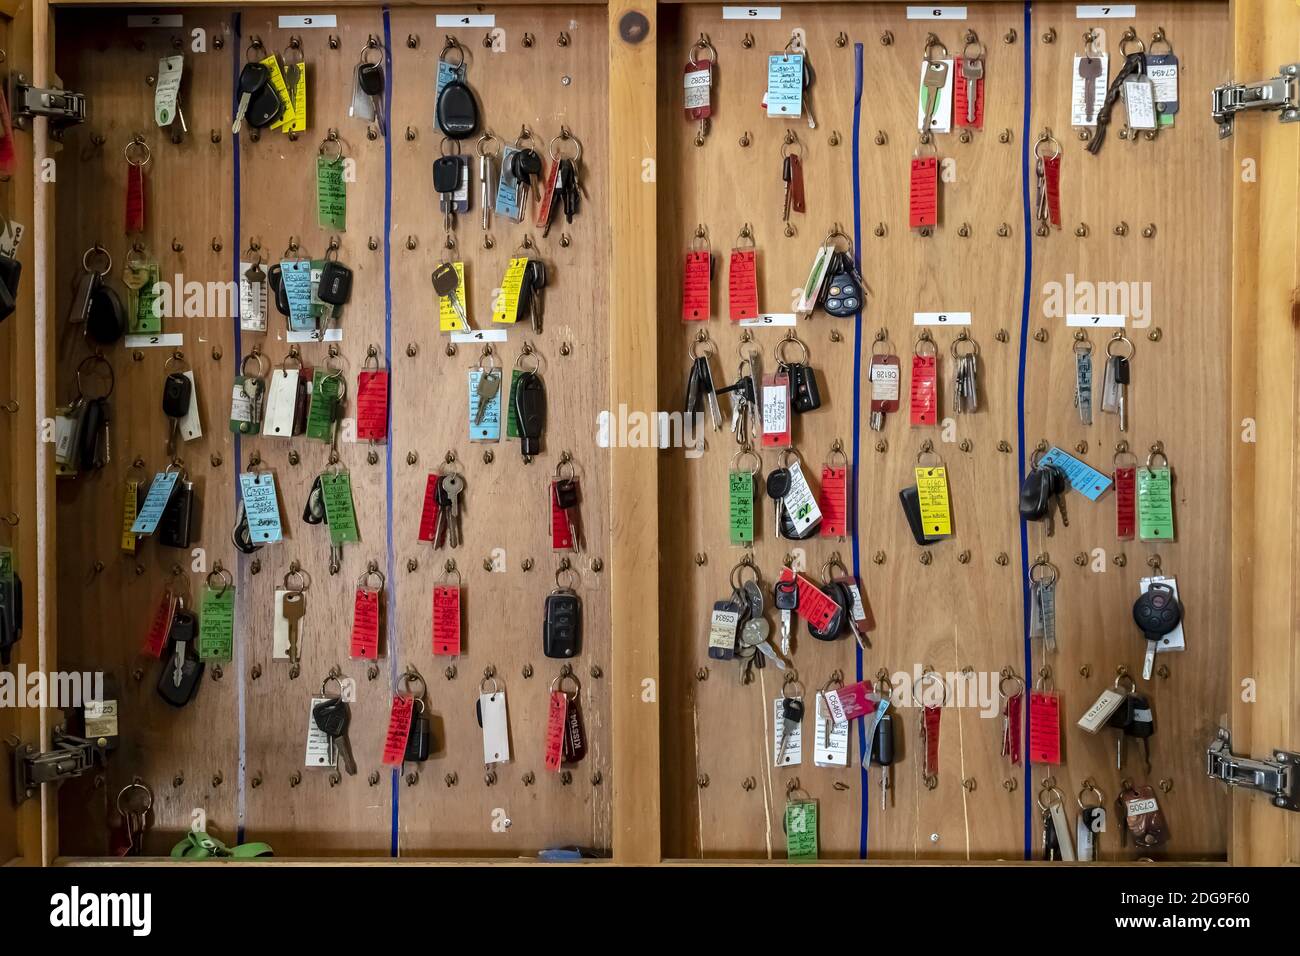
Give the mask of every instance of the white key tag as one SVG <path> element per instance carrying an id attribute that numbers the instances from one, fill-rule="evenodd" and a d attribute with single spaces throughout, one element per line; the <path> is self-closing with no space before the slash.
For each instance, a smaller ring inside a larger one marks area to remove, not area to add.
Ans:
<path id="1" fill-rule="evenodd" d="M 476 716 L 483 731 L 483 762 L 487 765 L 510 762 L 511 758 L 507 707 L 505 691 L 494 678 L 485 678 L 480 687 L 480 692 L 476 705 Z M 484 691 L 488 685 L 492 685 L 490 691 Z"/>

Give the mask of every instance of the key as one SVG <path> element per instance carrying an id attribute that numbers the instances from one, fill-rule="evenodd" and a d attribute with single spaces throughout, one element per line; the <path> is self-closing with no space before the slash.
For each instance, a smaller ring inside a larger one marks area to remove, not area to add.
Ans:
<path id="1" fill-rule="evenodd" d="M 543 325 L 544 303 L 543 294 L 547 281 L 547 270 L 544 262 L 540 260 L 530 259 L 525 268 L 525 280 L 528 290 L 528 301 L 531 324 L 535 334 L 541 334 Z"/>
<path id="2" fill-rule="evenodd" d="M 778 766 L 783 765 L 790 737 L 802 720 L 804 709 L 803 701 L 799 698 L 785 698 L 782 707 L 783 718 L 782 733 L 776 762 Z"/>
<path id="3" fill-rule="evenodd" d="M 571 478 L 563 478 L 555 481 L 553 485 L 557 506 L 564 512 L 574 551 L 579 553 L 582 549 L 580 531 L 576 518 L 576 512 L 579 499 L 579 489 L 578 482 Z"/>
<path id="4" fill-rule="evenodd" d="M 232 128 L 232 134 L 239 134 L 244 119 L 253 96 L 263 89 L 269 81 L 270 77 L 269 69 L 260 62 L 254 61 L 245 64 L 241 70 L 238 84 L 241 94 Z"/>
<path id="5" fill-rule="evenodd" d="M 337 755 L 341 758 L 345 771 L 350 775 L 357 774 L 357 768 L 348 737 L 348 730 L 350 722 L 350 706 L 341 698 L 330 698 L 315 705 L 312 711 L 312 716 L 318 728 L 335 742 Z"/>
<path id="6" fill-rule="evenodd" d="M 1085 56 L 1079 60 L 1079 75 L 1083 80 L 1083 96 L 1086 119 L 1090 122 L 1095 118 L 1095 103 L 1096 81 L 1101 76 L 1102 62 L 1100 58 Z"/>
<path id="7" fill-rule="evenodd" d="M 560 161 L 559 177 L 565 182 L 566 186 L 563 196 L 564 211 L 567 224 L 571 224 L 578 210 L 581 187 L 578 180 L 578 166 L 577 161 L 566 157 Z"/>
<path id="8" fill-rule="evenodd" d="M 476 409 L 474 421 L 474 425 L 480 425 L 492 400 L 498 394 L 502 375 L 500 369 L 491 368 L 485 370 L 478 378 L 476 389 Z"/>
<path id="9" fill-rule="evenodd" d="M 299 623 L 305 612 L 303 591 L 290 590 L 285 593 L 282 603 L 283 615 L 288 625 L 288 637 L 289 659 L 291 663 L 296 664 L 300 662 L 299 631 Z"/>
<path id="10" fill-rule="evenodd" d="M 459 284 L 456 270 L 451 263 L 444 262 L 437 266 L 432 274 L 433 286 L 437 295 L 448 299 L 461 325 L 461 331 L 469 331 L 470 327 L 468 322 L 467 315 L 458 293 Z"/>
<path id="11" fill-rule="evenodd" d="M 465 486 L 464 480 L 458 473 L 450 473 L 443 476 L 440 485 L 440 490 L 449 498 L 449 543 L 452 548 L 459 547 L 461 539 L 459 513 L 459 500 Z"/>
<path id="12" fill-rule="evenodd" d="M 782 176 L 784 184 L 784 195 L 783 222 L 789 222 L 791 210 L 792 198 L 792 188 L 793 182 L 791 156 L 788 155 L 783 158 L 783 167 Z"/>
<path id="13" fill-rule="evenodd" d="M 436 480 L 434 495 L 437 505 L 437 513 L 432 544 L 435 549 L 440 549 L 443 545 L 450 517 L 450 499 L 443 486 L 445 476 L 439 475 Z"/>
<path id="14" fill-rule="evenodd" d="M 1106 721 L 1106 726 L 1120 730 L 1117 740 L 1117 770 L 1122 770 L 1126 736 L 1135 719 L 1135 694 L 1129 693 Z"/>
<path id="15" fill-rule="evenodd" d="M 179 606 L 174 614 L 170 630 L 170 638 L 173 644 L 173 686 L 180 688 L 184 679 L 184 670 L 189 646 L 196 638 L 197 621 L 195 615 L 191 611 Z"/>
<path id="16" fill-rule="evenodd" d="M 191 380 L 181 372 L 172 372 L 165 378 L 162 403 L 163 411 L 171 420 L 171 430 L 168 441 L 168 452 L 174 452 L 177 433 L 178 434 L 181 420 L 188 414 L 193 388 Z"/>
<path id="17" fill-rule="evenodd" d="M 886 809 L 887 797 L 890 787 L 891 766 L 894 758 L 894 747 L 893 714 L 887 711 L 877 719 L 873 736 L 870 760 L 882 767 L 881 786 L 881 810 Z"/>
<path id="18" fill-rule="evenodd" d="M 1112 360 L 1114 364 L 1114 381 L 1117 389 L 1118 401 L 1119 426 L 1121 432 L 1126 432 L 1128 423 L 1127 404 L 1127 388 L 1130 376 L 1130 362 L 1128 358 L 1120 356 L 1114 356 Z"/>
<path id="19" fill-rule="evenodd" d="M 796 580 L 778 580 L 774 586 L 774 603 L 781 613 L 781 624 L 782 632 L 780 645 L 782 654 L 787 657 L 790 655 L 790 646 L 792 634 L 792 613 L 798 606 L 798 586 Z"/>
<path id="20" fill-rule="evenodd" d="M 962 57 L 962 72 L 966 85 L 967 119 L 968 124 L 974 124 L 976 117 L 977 80 L 983 77 L 983 59 L 979 57 Z"/>
<path id="21" fill-rule="evenodd" d="M 546 395 L 543 380 L 536 370 L 525 370 L 515 390 L 515 411 L 519 434 L 521 454 L 526 460 L 541 453 L 546 414 Z"/>
<path id="22" fill-rule="evenodd" d="M 494 173 L 494 165 L 490 155 L 480 152 L 479 157 L 478 172 L 480 187 L 481 228 L 485 231 L 489 229 L 491 224 L 491 214 L 496 192 L 496 187 Z"/>
<path id="23" fill-rule="evenodd" d="M 924 107 L 924 130 L 930 130 L 935 110 L 943 88 L 946 83 L 948 72 L 948 64 L 942 60 L 928 61 L 928 67 L 924 75 L 923 85 Z"/>
<path id="24" fill-rule="evenodd" d="M 808 129 L 816 129 L 816 122 L 810 98 L 810 91 L 816 79 L 816 75 L 806 49 L 803 53 L 803 77 L 802 81 L 803 93 L 803 106 L 808 118 Z"/>
<path id="25" fill-rule="evenodd" d="M 547 597 L 545 603 L 543 635 L 543 655 L 550 658 L 568 658 L 579 654 L 581 642 L 581 602 L 575 591 L 566 587 L 557 587 Z"/>
<path id="26" fill-rule="evenodd" d="M 1123 728 L 1123 735 L 1131 736 L 1141 741 L 1143 750 L 1144 762 L 1147 773 L 1151 772 L 1149 741 L 1154 732 L 1154 721 L 1149 700 L 1141 695 L 1133 694 L 1132 720 Z"/>
<path id="27" fill-rule="evenodd" d="M 435 160 L 433 166 L 433 178 L 435 191 L 440 194 L 439 205 L 445 211 L 444 230 L 449 233 L 454 230 L 455 194 L 459 187 L 461 176 L 461 162 L 457 155 L 446 155 Z"/>
<path id="28" fill-rule="evenodd" d="M 789 470 L 785 468 L 777 468 L 768 474 L 765 485 L 766 494 L 774 500 L 774 519 L 773 530 L 774 536 L 779 537 L 779 529 L 784 509 L 784 498 L 789 492 L 791 485 L 791 476 Z"/>
<path id="29" fill-rule="evenodd" d="M 537 151 L 531 148 L 526 148 L 512 154 L 510 158 L 511 171 L 518 182 L 523 194 L 520 203 L 521 212 L 526 210 L 532 194 L 532 179 L 542 173 L 543 163 L 541 156 Z"/>
<path id="30" fill-rule="evenodd" d="M 1142 674 L 1144 680 L 1151 680 L 1155 656 L 1158 650 L 1160 638 L 1176 629 L 1182 618 L 1182 608 L 1171 586 L 1162 582 L 1152 582 L 1145 593 L 1138 598 L 1132 609 L 1134 621 L 1142 632 L 1147 645 Z"/>
<path id="31" fill-rule="evenodd" d="M 342 308 L 350 299 L 353 281 L 353 270 L 336 260 L 331 259 L 326 262 L 321 272 L 316 296 L 326 305 L 323 321 L 322 330 L 330 328 L 338 318 Z"/>
<path id="32" fill-rule="evenodd" d="M 386 137 L 387 133 L 383 112 L 383 95 L 385 88 L 385 76 L 380 63 L 363 63 L 357 69 L 357 80 L 361 91 L 370 97 L 373 111 L 380 135 Z"/>
<path id="33" fill-rule="evenodd" d="M 762 589 L 756 580 L 750 580 L 745 582 L 742 589 L 742 595 L 746 602 L 746 609 L 750 617 L 757 618 L 762 617 L 765 609 L 765 601 Z"/>

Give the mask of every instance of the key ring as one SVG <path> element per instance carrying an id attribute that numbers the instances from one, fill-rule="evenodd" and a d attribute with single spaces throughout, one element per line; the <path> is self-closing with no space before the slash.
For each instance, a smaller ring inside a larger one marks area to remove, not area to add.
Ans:
<path id="1" fill-rule="evenodd" d="M 928 329 L 923 329 L 920 334 L 914 346 L 914 355 L 919 356 L 923 354 L 922 347 L 927 344 L 930 346 L 931 354 L 937 355 L 938 350 L 937 345 Z"/>
<path id="2" fill-rule="evenodd" d="M 78 365 L 75 375 L 75 384 L 80 397 L 93 401 L 107 398 L 113 394 L 115 386 L 115 371 L 112 364 L 102 355 L 97 352 L 84 359 Z M 97 365 L 108 369 L 108 390 L 102 395 L 92 397 L 86 395 L 82 382 L 82 377 L 88 366 Z"/>
<path id="3" fill-rule="evenodd" d="M 252 350 L 242 360 L 240 370 L 241 375 L 247 375 L 246 369 L 249 361 L 252 360 L 257 363 L 257 377 L 262 378 L 269 372 L 270 368 L 269 361 L 261 351 L 259 345 L 254 345 Z"/>
<path id="4" fill-rule="evenodd" d="M 729 578 L 735 592 L 742 590 L 745 583 L 743 570 L 747 569 L 753 574 L 752 581 L 761 587 L 761 574 L 751 556 L 747 555 L 731 568 Z"/>
<path id="5" fill-rule="evenodd" d="M 1166 54 L 1173 54 L 1172 45 L 1166 36 L 1162 26 L 1157 28 L 1151 39 L 1149 49 L 1150 55 L 1156 55 L 1156 48 L 1157 44 L 1164 44 Z"/>
<path id="6" fill-rule="evenodd" d="M 748 223 L 744 223 L 732 248 L 756 248 L 756 243 L 752 226 Z"/>
<path id="7" fill-rule="evenodd" d="M 1030 573 L 1030 580 L 1037 584 L 1042 583 L 1049 587 L 1054 586 L 1059 579 L 1059 570 L 1049 561 L 1040 557 L 1031 564 Z M 1041 577 L 1036 576 L 1036 571 L 1043 568 L 1044 572 Z"/>
<path id="8" fill-rule="evenodd" d="M 1097 786 L 1089 779 L 1085 780 L 1082 788 L 1076 797 L 1076 801 L 1080 810 L 1085 811 L 1091 809 L 1099 809 L 1105 805 L 1105 798 Z M 1084 796 L 1089 793 L 1094 794 L 1098 802 L 1094 807 L 1084 803 Z"/>
<path id="9" fill-rule="evenodd" d="M 336 163 L 342 161 L 342 148 L 341 141 L 336 133 L 327 137 L 323 140 L 318 148 L 318 155 L 326 157 L 327 149 L 331 144 L 334 148 L 335 154 L 333 157 L 327 157 L 327 161 L 331 163 Z"/>
<path id="10" fill-rule="evenodd" d="M 306 571 L 299 567 L 291 566 L 289 570 L 285 575 L 283 581 L 284 589 L 291 591 L 304 592 L 310 588 L 310 576 Z M 292 582 L 296 577 L 299 583 L 295 586 Z"/>
<path id="11" fill-rule="evenodd" d="M 820 692 L 824 695 L 832 688 L 841 689 L 844 685 L 842 672 L 837 669 L 831 673 L 828 679 L 822 686 Z"/>
<path id="12" fill-rule="evenodd" d="M 218 597 L 223 597 L 234 584 L 233 576 L 230 572 L 218 563 L 213 568 L 208 574 L 206 578 L 206 582 L 209 589 L 213 588 L 213 577 L 216 576 L 221 585 Z"/>
<path id="13" fill-rule="evenodd" d="M 849 464 L 849 460 L 847 455 L 843 449 L 843 443 L 838 438 L 833 441 L 827 457 L 827 464 L 831 467 L 835 466 L 836 455 L 838 455 L 842 462 L 843 467 L 847 468 Z"/>
<path id="14" fill-rule="evenodd" d="M 801 361 L 796 364 L 808 365 L 810 354 L 808 348 L 793 332 L 789 332 L 777 345 L 775 351 L 778 364 L 782 366 L 788 366 L 792 363 L 787 362 L 784 357 L 786 347 L 792 343 L 801 351 Z"/>
<path id="15" fill-rule="evenodd" d="M 1007 700 L 1012 697 L 1021 696 L 1026 689 L 1025 680 L 1012 670 L 1008 669 L 1008 672 L 1001 675 L 998 686 L 999 697 L 1003 700 Z M 1013 682 L 1018 688 L 1013 694 L 1008 694 L 1004 692 L 1003 687 L 1009 681 Z"/>
<path id="16" fill-rule="evenodd" d="M 1064 794 L 1056 785 L 1048 786 L 1045 781 L 1039 790 L 1036 800 L 1041 811 L 1045 813 L 1049 812 L 1052 807 L 1057 806 L 1062 806 L 1064 803 Z M 1048 794 L 1048 802 L 1044 803 L 1043 794 Z"/>
<path id="17" fill-rule="evenodd" d="M 972 32 L 972 39 L 968 40 L 963 46 L 962 55 L 962 59 L 983 59 L 987 52 L 983 43 Z M 977 47 L 979 52 L 975 57 L 970 57 L 967 51 L 973 46 Z"/>
<path id="18" fill-rule="evenodd" d="M 583 149 L 581 141 L 565 126 L 561 126 L 561 132 L 548 143 L 548 153 L 553 161 L 558 162 L 562 157 L 557 145 L 561 142 L 572 142 L 576 148 L 575 155 L 571 157 L 566 157 L 576 164 L 581 160 Z"/>
<path id="19" fill-rule="evenodd" d="M 1127 442 L 1119 442 L 1116 447 L 1116 451 L 1113 457 L 1113 464 L 1116 469 L 1123 467 L 1136 468 L 1140 462 L 1137 456 L 1129 450 Z M 1121 466 L 1120 462 L 1122 458 L 1127 459 L 1131 459 L 1133 463 Z"/>
<path id="20" fill-rule="evenodd" d="M 802 682 L 793 671 L 787 671 L 783 682 L 782 691 L 783 699 L 788 700 L 797 700 L 802 701 L 805 696 L 805 688 Z M 797 690 L 791 691 L 792 684 Z"/>
<path id="21" fill-rule="evenodd" d="M 716 354 L 716 347 L 705 330 L 701 330 L 700 335 L 691 341 L 688 346 L 688 357 L 693 361 L 701 357 L 701 355 L 711 355 Z"/>
<path id="22" fill-rule="evenodd" d="M 979 355 L 979 344 L 971 337 L 967 331 L 963 329 L 957 335 L 950 347 L 950 351 L 954 359 L 963 358 L 963 353 L 960 353 L 958 348 L 963 342 L 970 346 L 964 355 Z"/>
<path id="23" fill-rule="evenodd" d="M 557 464 L 553 477 L 554 480 L 576 480 L 577 476 L 576 465 L 571 457 L 562 457 Z M 568 470 L 565 471 L 566 465 Z"/>
<path id="24" fill-rule="evenodd" d="M 779 451 L 778 468 L 788 469 L 792 461 L 798 463 L 802 467 L 803 462 L 800 454 L 796 448 L 790 447 Z"/>
<path id="25" fill-rule="evenodd" d="M 788 158 L 793 151 L 789 147 L 797 147 L 798 152 L 798 156 L 802 162 L 805 156 L 805 149 L 803 144 L 798 138 L 797 134 L 790 128 L 783 140 L 780 149 L 780 153 L 783 159 Z"/>
<path id="26" fill-rule="evenodd" d="M 454 70 L 462 74 L 465 69 L 466 57 L 466 51 L 454 36 L 450 35 L 446 35 L 444 46 L 439 55 L 439 59 L 447 62 L 447 54 L 451 51 L 456 51 L 459 55 L 459 61 L 454 64 L 450 64 Z"/>
<path id="27" fill-rule="evenodd" d="M 124 149 L 124 153 L 127 163 L 132 166 L 141 167 L 148 165 L 151 159 L 151 151 L 149 146 L 142 138 L 137 135 L 128 143 Z M 143 150 L 143 158 L 138 160 L 133 159 L 132 149 L 136 149 L 137 155 Z"/>
<path id="28" fill-rule="evenodd" d="M 290 45 L 284 48 L 281 54 L 281 58 L 286 69 L 291 66 L 295 66 L 301 64 L 305 59 L 303 50 L 300 42 L 295 37 L 291 39 Z"/>
<path id="29" fill-rule="evenodd" d="M 451 583 L 454 575 L 454 586 L 458 588 L 462 586 L 462 579 L 459 571 L 454 562 L 449 560 L 444 567 L 444 570 L 438 581 L 442 582 Z"/>
<path id="30" fill-rule="evenodd" d="M 848 577 L 849 573 L 838 552 L 833 552 L 823 564 L 821 570 L 821 576 L 824 581 L 830 580 L 832 572 L 837 568 L 841 571 L 843 576 Z"/>
<path id="31" fill-rule="evenodd" d="M 288 364 L 291 360 L 296 363 L 295 368 L 300 369 L 304 366 L 299 351 L 296 346 L 291 346 L 289 351 L 282 360 L 278 367 L 286 376 L 289 367 Z"/>
<path id="32" fill-rule="evenodd" d="M 576 588 L 567 586 L 561 583 L 561 576 L 568 574 L 573 584 L 580 584 L 580 579 L 576 571 L 566 560 L 557 568 L 554 577 L 557 590 L 576 590 Z"/>
<path id="33" fill-rule="evenodd" d="M 523 144 L 528 143 L 536 144 L 537 141 L 532 132 L 526 124 L 521 126 L 520 134 L 516 138 L 513 145 L 516 150 L 521 150 L 525 148 Z"/>
<path id="34" fill-rule="evenodd" d="M 363 362 L 362 371 L 380 371 L 379 355 L 379 351 L 376 346 L 370 345 L 367 351 L 367 355 Z M 490 355 L 490 345 L 487 350 Z"/>
<path id="35" fill-rule="evenodd" d="M 915 701 L 924 709 L 928 709 L 931 705 L 924 704 L 925 694 L 924 685 L 928 682 L 937 682 L 942 694 L 938 707 L 942 707 L 946 705 L 948 697 L 947 686 L 942 677 L 936 671 L 926 670 L 913 684 L 913 694 Z M 918 684 L 922 688 L 920 692 L 916 691 Z"/>
<path id="36" fill-rule="evenodd" d="M 1139 48 L 1138 53 L 1143 55 L 1146 51 L 1146 44 L 1130 28 L 1121 39 L 1119 45 L 1121 55 L 1126 57 L 1129 55 L 1125 46 L 1130 43 L 1136 43 Z"/>
<path id="37" fill-rule="evenodd" d="M 692 47 L 688 55 L 688 61 L 690 66 L 694 67 L 698 65 L 698 60 L 695 54 L 697 50 L 706 50 L 709 55 L 709 62 L 714 64 L 717 60 L 717 55 L 715 50 L 712 46 L 709 38 L 706 33 L 701 33 L 700 38 Z"/>
<path id="38" fill-rule="evenodd" d="M 1128 346 L 1128 354 L 1122 357 L 1125 359 L 1131 359 L 1135 351 L 1133 343 L 1120 331 L 1116 331 L 1108 341 L 1106 349 L 1107 355 L 1114 358 L 1118 353 L 1112 350 L 1112 346 L 1119 344 Z"/>
<path id="39" fill-rule="evenodd" d="M 928 63 L 934 62 L 934 58 L 930 55 L 933 48 L 937 47 L 942 51 L 939 60 L 946 59 L 949 55 L 946 45 L 943 44 L 935 34 L 931 33 L 927 36 L 925 45 L 923 59 Z"/>
<path id="40" fill-rule="evenodd" d="M 492 674 L 486 674 L 480 682 L 479 691 L 481 696 L 484 692 L 484 688 L 490 681 L 492 688 L 490 693 L 493 698 L 499 693 L 501 689 L 500 684 L 496 677 Z"/>
<path id="41" fill-rule="evenodd" d="M 382 45 L 372 37 L 363 48 L 360 57 L 361 63 L 365 65 L 377 65 L 383 61 L 384 57 Z M 367 58 L 372 51 L 378 56 L 373 64 Z"/>
<path id="42" fill-rule="evenodd" d="M 1075 331 L 1074 342 L 1072 348 L 1074 352 L 1086 354 L 1090 355 L 1093 351 L 1093 346 L 1085 331 L 1081 329 Z"/>
<path id="43" fill-rule="evenodd" d="M 444 157 L 453 156 L 458 157 L 462 155 L 460 148 L 460 144 L 458 140 L 454 140 L 445 136 L 441 138 L 440 147 L 440 156 Z M 454 152 L 448 153 L 447 151 L 448 143 L 452 146 Z"/>
<path id="44" fill-rule="evenodd" d="M 422 705 L 423 699 L 427 694 L 427 684 L 421 674 L 411 665 L 398 679 L 398 691 L 400 695 L 405 687 L 406 694 Z M 414 694 L 413 687 L 416 683 L 422 688 L 419 694 Z"/>
<path id="45" fill-rule="evenodd" d="M 923 148 L 927 146 L 930 148 L 930 155 L 934 157 L 938 155 L 937 147 L 928 130 L 920 133 L 917 147 L 913 150 L 913 158 L 921 158 L 923 155 Z"/>
<path id="46" fill-rule="evenodd" d="M 1052 134 L 1050 128 L 1044 128 L 1043 132 L 1035 143 L 1034 152 L 1036 159 L 1055 159 L 1061 154 L 1062 150 L 1060 143 Z M 1051 155 L 1045 155 L 1040 151 L 1040 148 L 1043 144 L 1047 144 L 1055 150 Z"/>
<path id="47" fill-rule="evenodd" d="M 837 252 L 843 252 L 852 259 L 854 249 L 852 239 L 836 224 L 827 234 L 823 244 L 831 244 Z M 846 247 L 840 250 L 839 246 L 841 239 Z"/>
<path id="48" fill-rule="evenodd" d="M 152 812 L 154 797 L 152 790 L 138 777 L 134 777 L 132 782 L 121 789 L 115 802 L 118 814 L 127 822 L 129 830 L 133 821 L 138 818 L 142 830 L 148 828 L 148 819 Z M 133 796 L 138 792 L 143 794 L 143 806 L 137 809 L 128 809 L 124 804 L 124 800 Z"/>
<path id="49" fill-rule="evenodd" d="M 174 363 L 181 371 L 189 370 L 189 365 L 184 358 L 183 352 L 176 350 L 168 358 L 164 364 L 164 371 L 166 372 L 171 369 Z"/>
<path id="50" fill-rule="evenodd" d="M 485 157 L 491 154 L 501 156 L 501 141 L 491 129 L 485 129 L 476 142 L 476 151 L 479 156 Z M 493 143 L 497 144 L 496 150 L 490 147 Z M 486 143 L 489 147 L 486 151 L 484 148 Z"/>
<path id="51" fill-rule="evenodd" d="M 732 471 L 741 471 L 740 463 L 744 460 L 745 456 L 751 457 L 755 463 L 753 468 L 749 469 L 749 474 L 753 477 L 757 475 L 761 470 L 762 464 L 761 456 L 753 450 L 751 446 L 746 445 L 736 452 L 731 459 L 730 466 Z"/>
<path id="52" fill-rule="evenodd" d="M 1035 690 L 1045 693 L 1051 693 L 1054 689 L 1054 681 L 1052 677 L 1052 671 L 1050 666 L 1044 665 L 1040 670 L 1038 679 L 1035 684 Z"/>
<path id="53" fill-rule="evenodd" d="M 521 351 L 514 364 L 515 369 L 532 374 L 539 374 L 542 366 L 542 356 L 529 342 L 525 341 L 522 346 Z M 532 368 L 528 368 L 525 361 L 528 357 L 532 359 Z"/>
<path id="54" fill-rule="evenodd" d="M 882 329 L 876 333 L 872 343 L 871 354 L 873 358 L 878 355 L 887 355 L 892 354 L 892 348 L 886 330 Z M 883 350 L 877 352 L 877 346 L 883 346 Z"/>
<path id="55" fill-rule="evenodd" d="M 107 275 L 111 271 L 113 261 L 110 253 L 103 247 L 98 244 L 95 244 L 84 252 L 82 259 L 83 269 L 85 272 L 98 274 L 101 278 Z M 97 272 L 91 267 L 90 262 L 94 260 L 98 253 L 106 262 L 104 269 Z"/>
<path id="56" fill-rule="evenodd" d="M 321 687 L 320 696 L 333 699 L 341 699 L 343 696 L 343 685 L 341 677 L 336 672 L 331 671 L 323 681 Z M 327 688 L 332 681 L 338 685 L 339 691 L 337 695 L 328 694 Z"/>
<path id="57" fill-rule="evenodd" d="M 550 684 L 550 691 L 553 693 L 558 690 L 564 693 L 567 699 L 571 702 L 577 700 L 581 689 L 581 685 L 576 675 L 571 672 L 562 671 Z M 565 680 L 571 681 L 573 685 L 573 690 L 571 694 L 563 689 Z"/>
<path id="58" fill-rule="evenodd" d="M 1123 691 L 1126 695 L 1131 695 L 1135 691 L 1136 685 L 1135 681 L 1126 671 L 1117 675 L 1113 685 L 1114 689 Z M 1128 686 L 1126 691 L 1121 686 L 1121 681 L 1128 681 Z"/>
<path id="59" fill-rule="evenodd" d="M 1146 469 L 1148 473 L 1152 470 L 1153 464 L 1153 460 L 1158 457 L 1163 463 L 1163 467 L 1167 469 L 1169 466 L 1168 460 L 1164 452 L 1162 443 L 1158 441 L 1152 445 L 1146 461 Z"/>
<path id="60" fill-rule="evenodd" d="M 375 567 L 371 567 L 362 573 L 358 580 L 358 587 L 376 590 L 383 590 L 386 582 L 384 574 Z M 370 588 L 370 582 L 373 577 L 377 577 L 379 582 L 378 587 Z"/>

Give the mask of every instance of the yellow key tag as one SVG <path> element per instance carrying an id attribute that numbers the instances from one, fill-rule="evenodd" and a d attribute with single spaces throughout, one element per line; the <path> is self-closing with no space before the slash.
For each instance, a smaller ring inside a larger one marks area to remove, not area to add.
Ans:
<path id="1" fill-rule="evenodd" d="M 273 54 L 260 61 L 270 72 L 270 83 L 280 101 L 282 110 L 280 118 L 276 122 L 271 124 L 269 128 L 289 130 L 294 129 L 295 112 L 283 74 L 280 68 L 278 57 Z"/>
<path id="2" fill-rule="evenodd" d="M 287 122 L 283 125 L 283 132 L 304 132 L 307 128 L 307 66 L 305 62 L 297 63 L 298 75 L 298 80 L 295 88 L 292 92 L 293 108 L 293 119 L 291 124 Z"/>
<path id="3" fill-rule="evenodd" d="M 139 482 L 135 480 L 128 480 L 126 484 L 123 507 L 121 549 L 123 553 L 135 555 L 137 547 L 137 536 L 131 530 L 137 516 L 139 499 L 138 494 Z"/>
<path id="4" fill-rule="evenodd" d="M 461 320 L 452 302 L 451 296 L 439 296 L 439 326 L 441 332 L 456 332 L 465 330 L 465 325 Z M 452 262 L 456 275 L 457 282 L 456 289 L 454 294 L 461 307 L 467 311 L 464 275 L 464 261 Z"/>
<path id="5" fill-rule="evenodd" d="M 915 467 L 915 471 L 918 499 L 924 532 L 927 536 L 946 536 L 951 534 L 951 518 L 949 497 L 945 466 Z"/>
<path id="6" fill-rule="evenodd" d="M 528 259 L 524 257 L 511 258 L 503 280 L 501 295 L 494 306 L 493 322 L 513 324 L 517 321 L 520 295 Z"/>

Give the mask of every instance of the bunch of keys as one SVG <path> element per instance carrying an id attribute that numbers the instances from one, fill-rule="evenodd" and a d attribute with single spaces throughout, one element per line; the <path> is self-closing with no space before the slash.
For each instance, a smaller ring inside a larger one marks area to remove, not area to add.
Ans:
<path id="1" fill-rule="evenodd" d="M 481 227 L 484 232 L 490 228 L 492 211 L 496 194 L 496 166 L 500 156 L 500 141 L 490 129 L 486 129 L 480 136 L 476 145 L 478 157 L 478 175 L 480 187 Z"/>
<path id="2" fill-rule="evenodd" d="M 460 496 L 464 493 L 465 485 L 463 477 L 457 472 L 448 472 L 439 475 L 437 484 L 436 495 L 438 506 L 438 514 L 435 525 L 433 547 L 440 550 L 445 544 L 453 549 L 459 547 L 461 542 L 460 513 Z"/>
<path id="3" fill-rule="evenodd" d="M 562 127 L 560 134 L 551 140 L 548 149 L 552 162 L 552 183 L 549 200 L 543 204 L 539 217 L 543 237 L 547 236 L 556 211 L 557 204 L 562 206 L 567 224 L 571 224 L 578 211 L 581 189 L 579 172 L 583 149 L 582 144 L 566 127 Z M 565 144 L 573 144 L 573 156 L 565 156 L 560 148 Z"/>
<path id="4" fill-rule="evenodd" d="M 338 756 L 342 761 L 344 769 L 349 775 L 356 775 L 357 767 L 352 751 L 348 734 L 351 714 L 349 705 L 343 698 L 340 678 L 332 674 L 322 683 L 321 696 L 327 698 L 312 707 L 312 718 L 318 728 L 332 741 Z M 326 690 L 331 680 L 340 684 L 340 696 L 330 696 Z"/>
<path id="5" fill-rule="evenodd" d="M 354 95 L 353 108 L 349 115 L 356 115 L 359 97 L 365 98 L 361 102 L 368 102 L 368 110 L 375 121 L 380 136 L 387 138 L 387 129 L 384 114 L 385 75 L 382 64 L 384 57 L 384 51 L 378 41 L 372 38 L 362 52 L 360 61 L 356 69 L 357 95 Z M 369 58 L 372 51 L 378 58 L 372 63 Z M 362 113 L 364 119 L 370 118 Z"/>
<path id="6" fill-rule="evenodd" d="M 713 342 L 703 329 L 688 347 L 688 355 L 692 363 L 688 378 L 684 411 L 687 418 L 697 414 L 701 401 L 706 402 L 714 430 L 720 430 L 722 426 L 722 419 L 709 358 L 716 351 Z"/>

